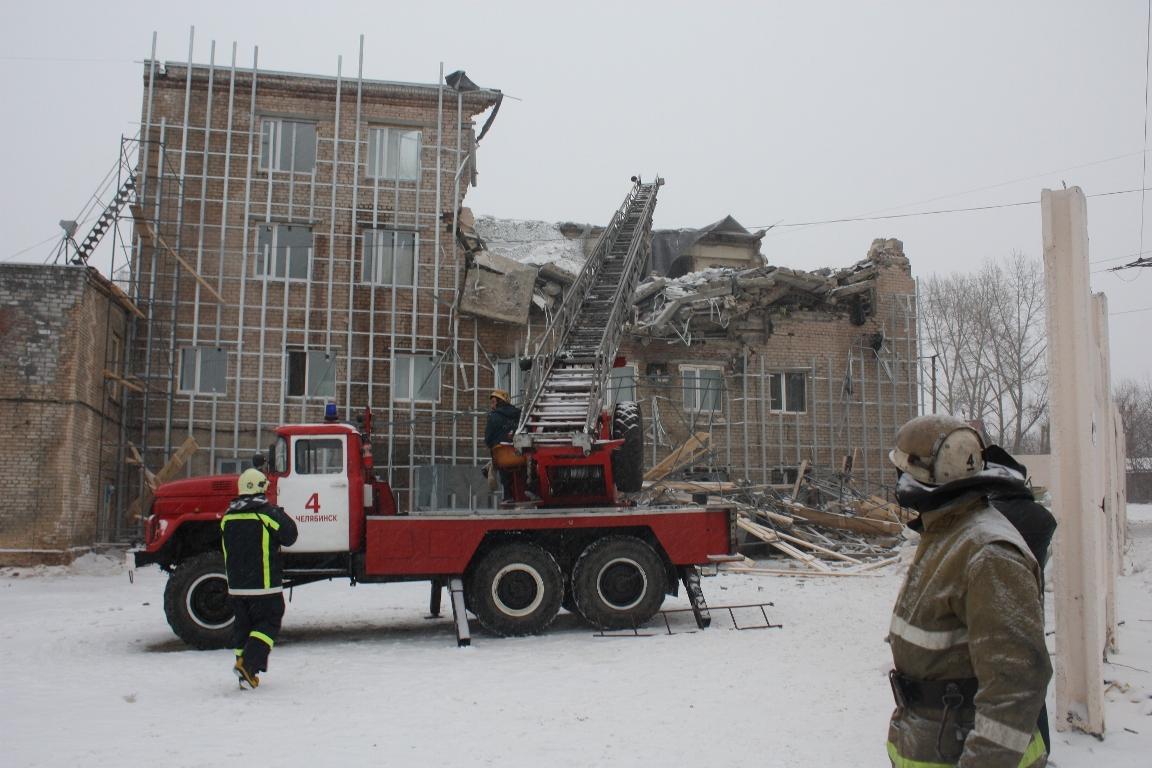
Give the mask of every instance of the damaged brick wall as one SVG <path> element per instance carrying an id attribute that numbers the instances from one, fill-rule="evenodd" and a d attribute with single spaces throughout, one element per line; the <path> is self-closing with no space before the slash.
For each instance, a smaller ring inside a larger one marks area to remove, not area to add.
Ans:
<path id="1" fill-rule="evenodd" d="M 103 373 L 107 340 L 113 332 L 123 336 L 124 311 L 109 299 L 103 280 L 86 267 L 0 264 L 0 423 L 3 427 L 0 443 L 0 493 L 6 502 L 0 510 L 0 566 L 67 562 L 95 542 L 99 496 L 106 482 L 98 476 L 102 413 L 110 429 L 117 427 L 115 404 L 100 405 L 106 395 Z"/>

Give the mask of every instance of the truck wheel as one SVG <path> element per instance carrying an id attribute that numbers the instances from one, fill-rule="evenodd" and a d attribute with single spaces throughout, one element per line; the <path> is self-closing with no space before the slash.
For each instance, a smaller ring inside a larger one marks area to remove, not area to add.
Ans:
<path id="1" fill-rule="evenodd" d="M 612 470 L 616 486 L 622 493 L 632 493 L 640 491 L 643 485 L 643 425 L 642 412 L 637 402 L 621 402 L 616 405 L 613 413 L 612 434 L 613 439 L 624 439 L 624 443 L 611 454 Z"/>
<path id="2" fill-rule="evenodd" d="M 643 625 L 661 608 L 665 593 L 665 568 L 660 558 L 651 546 L 637 538 L 629 536 L 610 536 L 598 540 L 589 545 L 580 556 L 573 570 L 572 579 L 574 598 L 581 614 L 592 624 L 607 630 L 629 629 Z"/>
<path id="3" fill-rule="evenodd" d="M 523 543 L 514 543 L 498 547 L 484 557 L 469 580 L 469 605 L 485 629 L 494 634 L 502 636 L 519 636 L 539 633 L 551 623 L 557 614 L 563 597 L 564 585 L 561 570 L 551 554 L 536 545 Z"/>
<path id="4" fill-rule="evenodd" d="M 223 553 L 211 552 L 197 555 L 181 562 L 169 577 L 164 596 L 164 606 L 167 619 L 175 634 L 186 643 L 204 651 L 231 647 L 234 616 L 229 600 Z"/>

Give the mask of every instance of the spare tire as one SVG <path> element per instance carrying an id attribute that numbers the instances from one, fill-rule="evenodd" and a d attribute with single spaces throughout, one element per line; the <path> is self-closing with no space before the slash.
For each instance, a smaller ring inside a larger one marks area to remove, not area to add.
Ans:
<path id="1" fill-rule="evenodd" d="M 643 486 L 643 425 L 642 412 L 637 402 L 621 402 L 616 405 L 613 412 L 612 431 L 612 439 L 623 439 L 624 443 L 611 454 L 612 468 L 615 485 L 620 492 L 631 493 L 640 491 Z"/>

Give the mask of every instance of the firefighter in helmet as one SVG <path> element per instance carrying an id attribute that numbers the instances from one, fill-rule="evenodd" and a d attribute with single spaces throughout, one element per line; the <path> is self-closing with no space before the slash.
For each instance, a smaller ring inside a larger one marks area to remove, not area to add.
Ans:
<path id="1" fill-rule="evenodd" d="M 279 632 L 285 609 L 282 593 L 282 561 L 281 546 L 291 546 L 299 535 L 295 521 L 280 507 L 270 504 L 265 495 L 268 478 L 255 467 L 242 472 L 238 482 L 238 496 L 232 502 L 220 522 L 230 602 L 234 611 L 233 635 L 236 658 L 234 669 L 241 686 L 256 687 L 259 683 L 258 673 L 266 670 L 269 655 Z"/>
<path id="2" fill-rule="evenodd" d="M 1052 668 L 1045 642 L 1042 569 L 1018 529 L 988 502 L 990 496 L 1024 490 L 1024 478 L 1017 469 L 986 460 L 984 440 L 968 424 L 951 416 L 934 414 L 914 418 L 900 429 L 889 458 L 899 471 L 897 500 L 920 513 L 909 525 L 922 536 L 892 614 L 889 637 L 895 668 L 890 674 L 896 708 L 891 718 L 887 749 L 895 768 L 943 768 L 949 766 L 1004 768 L 1040 768 L 1046 764 L 1048 745 L 1038 725 Z"/>
<path id="3" fill-rule="evenodd" d="M 490 398 L 490 407 L 485 430 L 485 443 L 491 452 L 499 444 L 510 440 L 509 434 L 517 428 L 521 415 L 521 410 L 511 403 L 509 392 L 497 389 L 492 391 Z M 512 496 L 512 472 L 500 468 L 499 477 L 505 500 L 510 500 Z"/>

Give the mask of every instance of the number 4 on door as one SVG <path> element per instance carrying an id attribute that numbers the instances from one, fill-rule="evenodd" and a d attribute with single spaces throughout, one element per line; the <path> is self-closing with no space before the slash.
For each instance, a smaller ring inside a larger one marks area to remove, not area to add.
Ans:
<path id="1" fill-rule="evenodd" d="M 314 514 L 319 514 L 321 507 L 318 496 L 318 493 L 313 493 L 304 506 Z"/>

